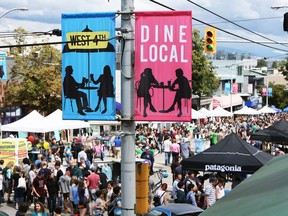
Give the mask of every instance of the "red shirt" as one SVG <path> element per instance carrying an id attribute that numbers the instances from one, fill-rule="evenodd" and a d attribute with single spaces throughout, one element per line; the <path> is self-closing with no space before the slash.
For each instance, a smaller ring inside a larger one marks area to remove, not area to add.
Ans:
<path id="1" fill-rule="evenodd" d="M 44 187 L 46 184 L 46 180 L 42 177 L 43 178 L 39 178 L 37 175 L 36 177 L 33 181 L 33 183 L 32 183 L 36 191 L 40 196 L 44 196 L 45 195 L 45 191 Z"/>
<path id="2" fill-rule="evenodd" d="M 98 189 L 100 178 L 98 174 L 94 173 L 90 174 L 87 178 L 88 189 Z"/>

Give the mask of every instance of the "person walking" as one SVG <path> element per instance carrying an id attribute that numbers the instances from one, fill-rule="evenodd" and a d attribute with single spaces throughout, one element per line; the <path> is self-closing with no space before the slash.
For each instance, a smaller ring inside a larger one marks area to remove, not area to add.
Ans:
<path id="1" fill-rule="evenodd" d="M 165 164 L 166 166 L 170 165 L 171 151 L 171 146 L 172 144 L 171 140 L 171 136 L 167 136 L 167 137 L 163 144 L 164 146 L 165 160 Z"/>
<path id="2" fill-rule="evenodd" d="M 50 215 L 51 216 L 53 216 L 53 213 L 56 207 L 56 200 L 58 193 L 58 185 L 57 178 L 54 174 L 54 172 L 51 172 L 51 173 L 48 177 L 46 184 L 48 191 L 47 195 L 48 199 L 48 207 Z"/>

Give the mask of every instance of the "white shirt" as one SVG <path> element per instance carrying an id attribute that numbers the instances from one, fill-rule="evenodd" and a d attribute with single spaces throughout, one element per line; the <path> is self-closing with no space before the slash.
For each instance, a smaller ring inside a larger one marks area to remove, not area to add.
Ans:
<path id="1" fill-rule="evenodd" d="M 172 143 L 169 139 L 168 139 L 164 141 L 164 152 L 171 152 L 171 148 L 170 150 Z"/>
<path id="2" fill-rule="evenodd" d="M 87 155 L 84 151 L 80 151 L 78 154 L 78 161 L 77 159 L 78 163 L 80 163 L 80 159 L 83 157 L 86 162 L 87 158 Z"/>

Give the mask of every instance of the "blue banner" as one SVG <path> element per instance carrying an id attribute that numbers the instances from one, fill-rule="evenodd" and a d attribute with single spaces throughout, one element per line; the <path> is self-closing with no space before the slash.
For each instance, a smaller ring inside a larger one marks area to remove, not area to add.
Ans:
<path id="1" fill-rule="evenodd" d="M 6 80 L 7 78 L 7 73 L 6 68 L 7 70 L 6 63 L 6 54 L 0 54 L 0 79 L 2 80 Z"/>
<path id="2" fill-rule="evenodd" d="M 231 94 L 231 90 L 230 85 L 231 87 L 230 83 L 225 83 L 224 92 L 224 94 Z"/>
<path id="3" fill-rule="evenodd" d="M 272 97 L 272 88 L 268 87 L 268 96 L 271 97 Z"/>
<path id="4" fill-rule="evenodd" d="M 63 86 L 62 93 L 62 103 L 63 119 L 94 120 L 115 120 L 116 116 L 115 90 L 116 84 L 115 78 L 116 62 L 115 47 L 116 43 L 115 36 L 115 13 L 80 13 L 78 14 L 62 14 L 62 38 L 63 42 L 62 53 L 62 82 Z"/>

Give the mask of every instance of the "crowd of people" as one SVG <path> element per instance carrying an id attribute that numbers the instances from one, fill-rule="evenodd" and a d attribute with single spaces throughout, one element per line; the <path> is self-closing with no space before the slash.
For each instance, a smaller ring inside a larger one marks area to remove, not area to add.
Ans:
<path id="1" fill-rule="evenodd" d="M 40 216 L 51 215 L 61 215 L 61 213 L 69 213 L 75 215 L 83 216 L 87 214 L 101 216 L 106 212 L 110 215 L 121 215 L 121 186 L 112 182 L 112 168 L 106 163 L 100 163 L 104 165 L 94 166 L 93 159 L 101 161 L 103 151 L 103 144 L 100 145 L 100 140 L 91 140 L 85 143 L 79 142 L 75 139 L 71 145 L 64 146 L 53 138 L 48 149 L 43 148 L 34 161 L 29 158 L 24 158 L 20 164 L 16 165 L 10 161 L 4 166 L 5 161 L 0 159 L 0 204 L 5 201 L 8 205 L 13 205 L 17 211 L 17 215 L 25 215 L 30 206 L 34 206 L 34 211 L 31 215 Z"/>
<path id="2" fill-rule="evenodd" d="M 61 215 L 61 212 L 83 216 L 87 214 L 92 215 L 103 215 L 105 211 L 110 215 L 121 215 L 121 187 L 112 181 L 112 169 L 106 162 L 101 166 L 95 166 L 93 160 L 102 160 L 108 155 L 119 159 L 121 155 L 121 138 L 112 135 L 101 140 L 88 138 L 84 141 L 78 138 L 73 140 L 72 144 L 64 145 L 62 141 L 57 142 L 54 137 L 47 147 L 41 146 L 41 153 L 36 156 L 32 155 L 28 158 L 24 158 L 20 165 L 15 165 L 12 161 L 6 162 L 0 159 L 0 204 L 5 201 L 17 209 L 17 215 L 24 215 L 30 206 L 34 205 L 34 215 L 46 215 L 46 211 L 51 215 Z M 230 118 L 216 118 L 211 121 L 205 120 L 187 125 L 183 124 L 173 124 L 170 129 L 164 128 L 150 128 L 146 126 L 137 126 L 135 133 L 135 156 L 144 159 L 150 166 L 150 176 L 154 173 L 153 169 L 157 154 L 164 154 L 165 158 L 161 163 L 171 168 L 173 179 L 171 198 L 175 203 L 185 202 L 203 208 L 207 208 L 215 203 L 219 199 L 225 195 L 225 178 L 221 176 L 211 176 L 207 175 L 199 176 L 199 172 L 192 172 L 182 173 L 181 160 L 194 154 L 191 142 L 197 139 L 207 140 L 210 146 L 215 145 L 227 135 L 233 132 L 238 134 L 241 138 L 258 148 L 264 148 L 260 142 L 250 140 L 250 135 L 258 130 L 264 129 L 280 119 L 285 114 L 279 115 L 241 116 L 234 119 Z M 159 198 L 160 205 L 167 204 L 170 200 L 167 191 L 168 186 L 165 182 L 156 193 Z M 209 180 L 208 186 L 204 188 L 204 181 Z"/>
<path id="3" fill-rule="evenodd" d="M 151 149 L 165 154 L 165 158 L 163 162 L 166 166 L 170 166 L 173 176 L 173 180 L 171 197 L 174 202 L 179 203 L 188 203 L 201 208 L 208 208 L 230 191 L 224 188 L 228 178 L 232 181 L 232 189 L 248 177 L 243 174 L 225 175 L 216 173 L 200 176 L 198 172 L 193 172 L 189 171 L 184 173 L 182 169 L 181 160 L 189 157 L 194 154 L 195 146 L 192 149 L 192 140 L 195 144 L 195 139 L 200 139 L 207 143 L 209 147 L 216 144 L 228 135 L 232 133 L 238 134 L 241 138 L 257 148 L 278 155 L 279 152 L 287 152 L 285 146 L 278 145 L 273 150 L 268 148 L 272 145 L 264 145 L 259 141 L 250 139 L 251 134 L 268 127 L 286 116 L 285 112 L 278 115 L 266 115 L 248 116 L 244 115 L 233 118 L 216 118 L 210 121 L 206 120 L 188 125 L 174 124 L 170 129 L 162 128 L 161 130 L 144 127 L 136 129 L 136 145 L 140 148 L 144 149 L 141 158 L 147 158 L 142 156 Z M 165 182 L 154 195 L 154 205 L 166 205 L 171 200 L 167 190 L 168 186 Z M 208 185 L 204 189 L 204 183 L 207 179 Z M 154 164 L 154 159 L 150 162 Z"/>

